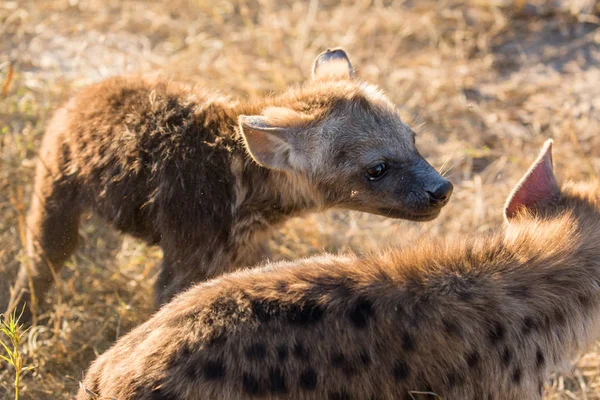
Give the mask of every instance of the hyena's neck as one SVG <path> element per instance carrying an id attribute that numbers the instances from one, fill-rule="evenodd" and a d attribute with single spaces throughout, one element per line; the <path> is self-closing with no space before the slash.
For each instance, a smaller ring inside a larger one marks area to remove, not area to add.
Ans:
<path id="1" fill-rule="evenodd" d="M 310 183 L 310 178 L 284 172 L 269 170 L 260 166 L 246 155 L 234 161 L 233 169 L 236 177 L 236 213 L 238 218 L 247 219 L 256 224 L 258 229 L 270 227 L 289 218 L 311 211 L 323 208 L 321 198 Z"/>
<path id="2" fill-rule="evenodd" d="M 306 182 L 297 182 L 282 173 L 271 171 L 261 167 L 245 155 L 234 159 L 232 163 L 235 179 L 235 189 L 234 222 L 227 251 L 231 258 L 231 267 L 253 265 L 265 258 L 267 249 L 266 244 L 267 235 L 275 228 L 293 216 L 298 216 L 304 213 L 321 208 L 319 201 L 310 196 L 310 188 Z M 307 190 L 304 194 L 301 189 Z"/>
<path id="3" fill-rule="evenodd" d="M 244 146 L 241 134 L 236 119 L 236 135 L 239 145 L 232 163 L 232 168 L 236 181 L 235 193 L 236 197 L 236 214 L 243 219 L 249 218 L 260 225 L 271 226 L 288 218 L 307 212 L 323 208 L 323 199 L 310 181 L 310 176 L 291 172 L 270 170 L 261 166 L 251 158 Z M 233 114 L 237 116 L 242 115 L 259 115 L 264 108 L 277 103 L 275 99 L 262 99 L 252 102 L 238 104 L 233 110 Z"/>

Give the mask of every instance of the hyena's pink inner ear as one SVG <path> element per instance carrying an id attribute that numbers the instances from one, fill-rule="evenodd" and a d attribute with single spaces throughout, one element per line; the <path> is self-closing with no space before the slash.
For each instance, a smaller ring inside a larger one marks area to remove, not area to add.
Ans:
<path id="1" fill-rule="evenodd" d="M 294 169 L 294 156 L 296 152 L 293 146 L 293 139 L 290 128 L 273 126 L 264 116 L 245 116 L 243 115 L 238 118 L 240 129 L 248 151 L 254 160 L 259 164 L 266 168 L 280 170 Z"/>
<path id="2" fill-rule="evenodd" d="M 317 56 L 313 64 L 312 71 L 312 76 L 314 80 L 329 79 L 349 79 L 354 78 L 355 72 L 345 51 L 339 48 L 334 49 L 329 49 Z"/>
<path id="3" fill-rule="evenodd" d="M 524 209 L 533 211 L 544 205 L 558 198 L 560 191 L 553 172 L 552 159 L 552 140 L 547 140 L 542 149 L 539 156 L 513 190 L 511 194 L 508 198 L 505 207 L 505 217 L 509 220 L 516 216 L 520 210 Z"/>

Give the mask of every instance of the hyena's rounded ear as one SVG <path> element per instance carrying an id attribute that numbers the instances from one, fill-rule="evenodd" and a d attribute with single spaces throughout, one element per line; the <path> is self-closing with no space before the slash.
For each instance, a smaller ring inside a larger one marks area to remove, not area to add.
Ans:
<path id="1" fill-rule="evenodd" d="M 295 139 L 294 131 L 293 127 L 282 126 L 275 121 L 271 121 L 263 115 L 255 116 L 239 115 L 238 120 L 239 126 L 248 152 L 257 163 L 265 168 L 279 170 L 292 170 L 304 168 L 307 163 L 307 158 Z"/>
<path id="2" fill-rule="evenodd" d="M 339 47 L 334 49 L 328 49 L 317 56 L 313 64 L 312 71 L 312 76 L 314 80 L 327 79 L 352 79 L 355 75 L 354 69 L 345 51 Z"/>
<path id="3" fill-rule="evenodd" d="M 507 220 L 514 218 L 522 210 L 526 210 L 535 211 L 552 202 L 560 196 L 560 190 L 553 172 L 552 157 L 552 146 L 553 142 L 551 139 L 546 141 L 538 157 L 510 194 L 505 205 L 504 215 Z"/>

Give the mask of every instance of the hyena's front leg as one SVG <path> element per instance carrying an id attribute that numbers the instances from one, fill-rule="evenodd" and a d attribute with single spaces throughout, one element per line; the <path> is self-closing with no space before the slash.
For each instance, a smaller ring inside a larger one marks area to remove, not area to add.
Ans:
<path id="1" fill-rule="evenodd" d="M 27 255 L 21 265 L 19 273 L 11 294 L 8 312 L 16 310 L 18 314 L 24 309 L 21 322 L 28 322 L 37 317 L 39 305 L 65 262 L 77 248 L 79 219 L 81 211 L 77 196 L 77 183 L 64 174 L 65 157 L 61 145 L 49 146 L 49 143 L 44 143 L 37 166 L 33 197 L 27 220 Z"/>
<path id="2" fill-rule="evenodd" d="M 230 249 L 225 245 L 213 242 L 209 246 L 201 245 L 202 241 L 190 241 L 187 247 L 177 246 L 169 246 L 163 243 L 163 259 L 158 277 L 155 283 L 155 293 L 156 305 L 160 306 L 168 302 L 176 295 L 194 285 L 217 277 L 240 267 L 234 263 L 233 259 L 236 251 Z"/>
<path id="3" fill-rule="evenodd" d="M 168 302 L 176 292 L 176 287 L 173 283 L 175 277 L 175 273 L 173 269 L 172 260 L 168 260 L 164 254 L 163 258 L 158 276 L 154 284 L 154 289 L 155 305 L 157 309 Z"/>
<path id="4" fill-rule="evenodd" d="M 191 254 L 187 251 L 176 251 L 178 250 L 163 247 L 163 260 L 160 269 L 159 274 L 154 287 L 155 293 L 155 303 L 158 308 L 168 302 L 177 294 L 183 291 L 194 284 L 206 280 L 209 260 L 204 259 L 201 254 Z"/>

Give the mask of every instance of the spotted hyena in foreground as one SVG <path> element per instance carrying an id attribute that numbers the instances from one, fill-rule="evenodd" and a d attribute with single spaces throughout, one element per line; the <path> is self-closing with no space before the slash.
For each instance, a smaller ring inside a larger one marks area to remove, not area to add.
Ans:
<path id="1" fill-rule="evenodd" d="M 452 185 L 435 171 L 419 154 L 415 147 L 413 130 L 402 122 L 393 104 L 374 86 L 357 80 L 345 52 L 338 49 L 325 52 L 315 59 L 312 81 L 276 97 L 242 102 L 231 101 L 203 90 L 170 83 L 132 78 L 113 78 L 85 90 L 57 113 L 43 140 L 28 225 L 30 230 L 27 244 L 30 262 L 22 266 L 11 301 L 12 307 L 21 302 L 32 303 L 31 289 L 39 301 L 50 286 L 53 276 L 76 249 L 80 216 L 85 210 L 92 210 L 121 231 L 161 246 L 165 257 L 155 290 L 160 304 L 188 286 L 250 262 L 248 255 L 263 234 L 288 218 L 307 212 L 336 207 L 419 221 L 431 220 L 436 217 L 451 195 Z"/>
<path id="2" fill-rule="evenodd" d="M 506 203 L 507 228 L 492 235 L 449 242 L 424 242 L 413 247 L 364 258 L 353 256 L 324 256 L 233 273 L 190 289 L 162 308 L 152 319 L 129 333 L 91 365 L 77 400 L 94 398 L 143 399 L 410 399 L 439 398 L 447 400 L 511 399 L 516 400 L 541 399 L 544 382 L 551 372 L 570 359 L 598 336 L 600 277 L 600 183 L 568 184 L 559 190 L 552 171 L 551 142 L 546 144 L 539 158 Z"/>

